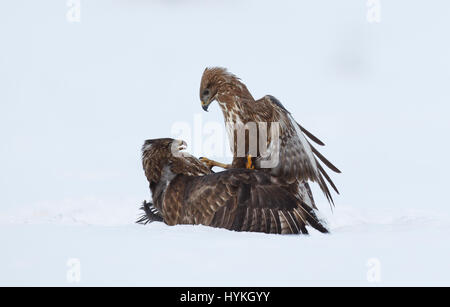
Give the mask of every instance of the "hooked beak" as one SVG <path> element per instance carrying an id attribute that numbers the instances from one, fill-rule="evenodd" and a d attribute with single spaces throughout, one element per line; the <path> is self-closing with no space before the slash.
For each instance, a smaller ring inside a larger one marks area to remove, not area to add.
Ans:
<path id="1" fill-rule="evenodd" d="M 208 110 L 208 108 L 211 103 L 211 101 L 207 102 L 203 101 L 201 103 L 203 110 L 207 112 Z"/>
<path id="2" fill-rule="evenodd" d="M 187 147 L 187 143 L 185 141 L 181 141 L 179 147 L 178 146 L 179 151 L 185 150 Z"/>
<path id="3" fill-rule="evenodd" d="M 175 157 L 182 157 L 184 154 L 183 149 L 184 151 L 187 147 L 187 143 L 181 140 L 174 140 L 176 141 L 172 142 L 170 150 L 171 150 L 171 154 Z"/>

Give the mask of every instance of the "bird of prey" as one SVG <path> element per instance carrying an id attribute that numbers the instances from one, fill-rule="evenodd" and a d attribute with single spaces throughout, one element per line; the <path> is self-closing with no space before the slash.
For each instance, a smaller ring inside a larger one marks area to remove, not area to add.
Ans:
<path id="1" fill-rule="evenodd" d="M 217 173 L 214 173 L 198 159 L 183 151 L 186 146 L 186 142 L 168 138 L 160 139 L 146 140 L 142 148 L 142 160 L 145 174 L 150 184 L 153 204 L 144 203 L 145 216 L 137 222 L 144 223 L 155 220 L 162 221 L 168 225 L 186 224 L 197 225 L 197 224 L 238 231 L 260 232 L 278 234 L 308 234 L 307 225 L 324 233 L 328 232 L 324 224 L 316 215 L 313 209 L 295 194 L 290 193 L 288 186 L 266 172 L 257 170 L 239 169 L 232 169 Z"/>
<path id="2" fill-rule="evenodd" d="M 205 112 L 213 101 L 217 101 L 223 113 L 226 125 L 232 124 L 267 123 L 263 128 L 257 127 L 256 140 L 258 150 L 255 156 L 250 155 L 248 145 L 251 141 L 248 132 L 245 136 L 245 148 L 241 151 L 246 153 L 242 156 L 238 155 L 238 129 L 227 129 L 233 155 L 233 160 L 230 166 L 205 158 L 201 160 L 211 167 L 218 166 L 225 168 L 254 168 L 264 170 L 297 188 L 304 197 L 309 198 L 309 203 L 314 209 L 315 207 L 308 181 L 317 182 L 330 203 L 334 203 L 328 184 L 339 194 L 338 190 L 328 174 L 320 163 L 319 160 L 335 173 L 340 173 L 339 169 L 330 162 L 311 144 L 310 140 L 323 147 L 324 143 L 296 122 L 291 114 L 275 97 L 268 95 L 258 100 L 254 99 L 245 85 L 240 79 L 222 67 L 205 68 L 201 81 L 200 90 L 200 101 Z M 262 162 L 274 157 L 277 154 L 277 164 L 271 167 L 264 167 Z M 270 127 L 276 124 L 279 129 L 279 137 L 271 137 Z M 260 149 L 260 135 L 268 136 L 261 143 L 265 141 L 264 147 L 268 151 L 263 154 Z"/>

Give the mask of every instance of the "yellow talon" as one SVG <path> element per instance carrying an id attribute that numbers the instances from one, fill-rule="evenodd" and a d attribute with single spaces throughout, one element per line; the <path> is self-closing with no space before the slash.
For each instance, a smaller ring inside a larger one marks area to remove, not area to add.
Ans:
<path id="1" fill-rule="evenodd" d="M 200 157 L 199 160 L 204 163 L 207 167 L 211 169 L 216 166 L 219 167 L 226 169 L 232 168 L 231 167 L 231 165 L 222 163 L 212 160 L 209 159 L 204 157 Z"/>
<path id="2" fill-rule="evenodd" d="M 248 155 L 247 158 L 246 168 L 249 169 L 255 169 L 255 168 L 252 162 L 252 156 L 250 155 Z"/>
<path id="3" fill-rule="evenodd" d="M 214 167 L 214 163 L 212 162 L 215 162 L 209 159 L 204 157 L 200 157 L 199 160 L 205 164 L 209 169 L 212 169 Z"/>

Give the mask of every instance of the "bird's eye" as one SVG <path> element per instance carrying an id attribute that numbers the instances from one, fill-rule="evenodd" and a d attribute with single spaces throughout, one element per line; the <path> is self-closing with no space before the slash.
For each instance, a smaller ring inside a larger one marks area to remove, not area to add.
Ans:
<path id="1" fill-rule="evenodd" d="M 209 95 L 210 91 L 207 89 L 204 90 L 202 95 L 205 96 Z"/>

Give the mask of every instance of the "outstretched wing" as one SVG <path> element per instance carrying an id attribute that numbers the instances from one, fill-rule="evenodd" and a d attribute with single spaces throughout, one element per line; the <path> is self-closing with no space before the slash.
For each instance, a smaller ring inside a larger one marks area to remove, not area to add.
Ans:
<path id="1" fill-rule="evenodd" d="M 186 215 L 193 217 L 191 223 L 239 231 L 263 232 L 268 233 L 289 234 L 308 233 L 306 226 L 309 225 L 322 232 L 328 232 L 322 221 L 318 219 L 313 209 L 300 199 L 293 195 L 283 186 L 272 182 L 269 174 L 262 171 L 254 171 L 238 169 L 223 172 L 196 178 L 191 183 L 189 190 L 185 192 L 186 197 L 185 201 Z"/>
<path id="2" fill-rule="evenodd" d="M 282 177 L 288 182 L 293 182 L 296 180 L 309 180 L 317 182 L 329 201 L 333 204 L 333 200 L 329 189 L 328 184 L 339 194 L 339 192 L 335 185 L 320 163 L 319 160 L 337 174 L 341 171 L 325 158 L 308 140 L 305 135 L 319 145 L 324 145 L 321 141 L 311 133 L 299 125 L 294 119 L 290 113 L 277 99 L 272 96 L 266 96 L 255 104 L 260 108 L 272 109 L 271 116 L 271 120 L 279 123 L 280 131 L 279 143 L 276 147 L 273 142 L 277 142 L 278 140 L 271 139 L 268 147 L 269 151 L 277 150 L 279 154 L 278 159 L 279 162 L 276 167 L 272 168 L 271 173 L 276 176 Z M 272 151 L 268 156 L 271 160 L 274 154 Z"/>

